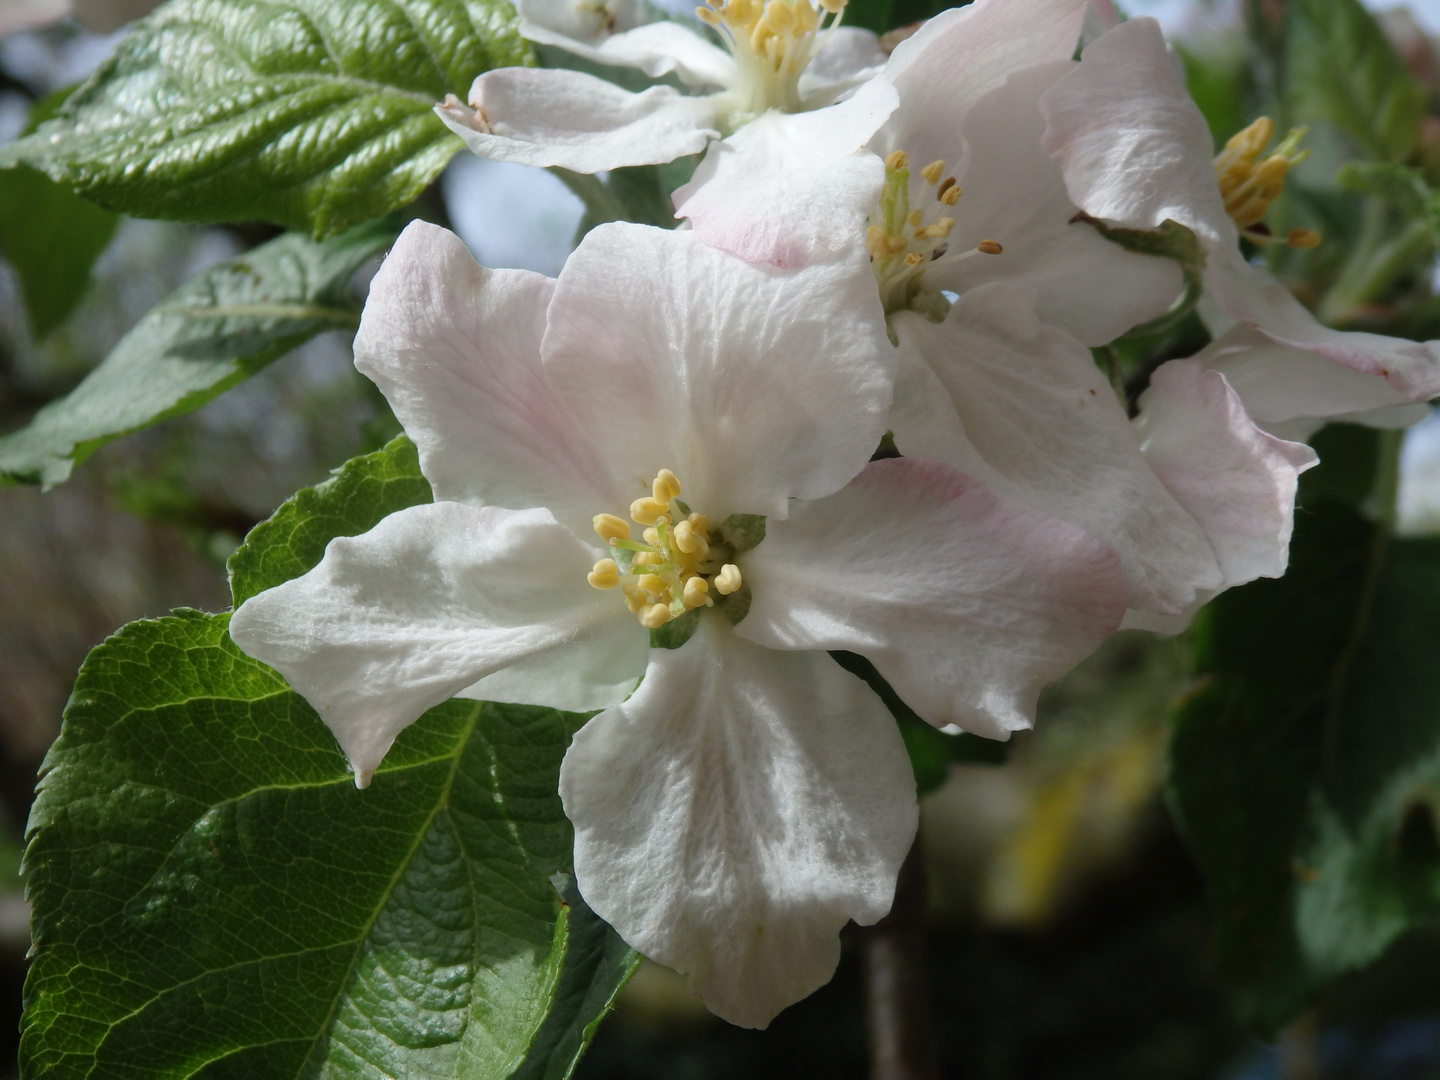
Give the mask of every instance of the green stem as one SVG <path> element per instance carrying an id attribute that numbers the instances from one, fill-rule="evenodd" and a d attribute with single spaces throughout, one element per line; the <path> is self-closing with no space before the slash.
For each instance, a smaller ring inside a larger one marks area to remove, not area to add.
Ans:
<path id="1" fill-rule="evenodd" d="M 1434 242 L 1430 224 L 1423 220 L 1411 221 L 1396 238 L 1386 241 L 1382 239 L 1386 224 L 1384 207 L 1372 199 L 1367 209 L 1364 232 L 1355 254 L 1321 304 L 1318 314 L 1321 322 L 1331 325 L 1342 325 L 1353 320 L 1364 307 L 1378 300 L 1407 272 L 1432 250 Z"/>

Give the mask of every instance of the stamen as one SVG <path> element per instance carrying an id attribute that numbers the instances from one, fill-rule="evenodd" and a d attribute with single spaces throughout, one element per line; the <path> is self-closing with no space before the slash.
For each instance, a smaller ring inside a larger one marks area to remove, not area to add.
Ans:
<path id="1" fill-rule="evenodd" d="M 630 507 L 630 513 L 633 520 L 642 525 L 654 525 L 660 517 L 664 515 L 668 508 L 668 503 L 662 502 L 650 497 L 634 500 Z"/>
<path id="2" fill-rule="evenodd" d="M 954 177 L 947 180 L 938 196 L 939 201 L 945 205 L 950 206 L 954 206 L 958 201 L 962 194 L 962 190 L 960 186 L 954 183 Z"/>
<path id="3" fill-rule="evenodd" d="M 686 608 L 691 609 L 703 606 L 707 603 L 707 595 L 709 588 L 709 584 L 705 578 L 697 575 L 690 578 L 685 581 L 683 592 L 683 601 Z"/>
<path id="4" fill-rule="evenodd" d="M 741 574 L 738 567 L 734 564 L 726 563 L 715 577 L 714 582 L 716 590 L 722 595 L 728 595 L 738 590 L 742 584 Z"/>
<path id="5" fill-rule="evenodd" d="M 916 251 L 906 255 L 904 261 L 906 266 L 914 267 L 925 261 L 926 257 L 923 253 Z"/>
<path id="6" fill-rule="evenodd" d="M 1273 202 L 1280 196 L 1289 170 L 1308 156 L 1308 151 L 1298 148 L 1306 129 L 1294 128 L 1272 152 L 1261 161 L 1260 157 L 1274 132 L 1274 124 L 1266 117 L 1261 117 L 1232 137 L 1214 161 L 1214 171 L 1227 215 L 1234 221 L 1243 236 L 1258 244 L 1277 243 L 1261 221 Z M 1285 242 L 1294 247 L 1314 247 L 1321 238 L 1312 229 L 1292 230 Z M 1298 237 L 1299 243 L 1291 243 L 1290 236 Z"/>
<path id="7" fill-rule="evenodd" d="M 1286 242 L 1289 247 L 1297 249 L 1310 249 L 1318 246 L 1322 241 L 1322 236 L 1314 230 L 1303 228 L 1292 229 L 1287 235 Z"/>
<path id="8" fill-rule="evenodd" d="M 672 616 L 669 608 L 666 604 L 656 603 L 646 607 L 639 612 L 639 621 L 641 625 L 650 630 L 658 629 L 670 621 Z"/>
<path id="9" fill-rule="evenodd" d="M 976 250 L 981 253 L 991 255 L 998 255 L 1003 253 L 1003 246 L 992 240 L 986 239 L 976 246 Z"/>
<path id="10" fill-rule="evenodd" d="M 933 185 L 938 183 L 944 171 L 945 163 L 943 159 L 938 159 L 925 166 L 921 171 L 921 175 L 927 184 Z"/>
<path id="11" fill-rule="evenodd" d="M 908 154 L 902 150 L 895 150 L 885 160 L 886 168 L 892 170 L 900 170 L 908 168 Z"/>
<path id="12" fill-rule="evenodd" d="M 608 544 L 614 540 L 630 540 L 631 530 L 629 524 L 617 516 L 606 513 L 595 515 L 592 522 L 594 529 L 604 543 Z"/>
<path id="13" fill-rule="evenodd" d="M 923 212 L 919 210 L 912 210 L 906 217 L 907 224 L 911 226 L 912 228 L 919 225 L 923 217 Z"/>
<path id="14" fill-rule="evenodd" d="M 619 567 L 614 559 L 606 558 L 596 562 L 592 570 L 587 576 L 588 583 L 593 587 L 603 590 L 613 589 L 620 584 Z"/>

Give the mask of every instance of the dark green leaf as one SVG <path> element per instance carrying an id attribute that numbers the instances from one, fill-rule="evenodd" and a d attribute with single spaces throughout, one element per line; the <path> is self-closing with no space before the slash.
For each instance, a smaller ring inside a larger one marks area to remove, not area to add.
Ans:
<path id="1" fill-rule="evenodd" d="M 170 0 L 134 30 L 61 111 L 36 134 L 0 149 L 0 167 L 23 161 L 106 207 L 142 216 L 204 221 L 265 220 L 325 237 L 408 204 L 435 178 L 462 144 L 431 111 L 449 92 L 465 97 L 474 78 L 489 68 L 528 63 L 529 49 L 519 37 L 513 10 L 506 0 Z"/>
<path id="2" fill-rule="evenodd" d="M 1219 963 L 1243 1015 L 1267 1034 L 1276 1031 L 1334 977 L 1373 960 L 1406 928 L 1440 915 L 1440 851 L 1434 843 L 1440 788 L 1440 666 L 1434 662 L 1434 631 L 1440 623 L 1440 540 L 1384 540 L 1373 525 L 1333 500 L 1298 514 L 1290 571 L 1279 581 L 1261 580 L 1226 594 L 1210 606 L 1201 624 L 1200 669 L 1204 680 L 1175 716 L 1171 751 L 1170 802 L 1210 885 Z"/>
<path id="3" fill-rule="evenodd" d="M 27 165 L 0 172 L 0 251 L 16 273 L 33 337 L 42 339 L 65 319 L 82 297 L 90 281 L 91 268 L 112 237 L 119 221 L 118 216 L 80 198 Z M 31 108 L 28 124 L 22 134 L 29 134 L 58 107 L 68 91 L 61 91 L 40 101 Z"/>
<path id="4" fill-rule="evenodd" d="M 639 955 L 588 909 L 568 874 L 555 878 L 556 887 L 568 909 L 569 931 L 565 960 L 552 1007 L 521 1068 L 512 1075 L 514 1080 L 568 1080 L 622 987 L 639 966 Z"/>
<path id="5" fill-rule="evenodd" d="M 1396 162 L 1406 161 L 1415 145 L 1426 100 L 1424 89 L 1395 54 L 1373 16 L 1359 0 L 1291 0 L 1285 5 L 1288 13 L 1287 48 L 1287 89 L 1292 109 L 1301 122 L 1325 120 L 1339 127 L 1372 159 Z"/>
<path id="6" fill-rule="evenodd" d="M 236 606 L 260 592 L 303 574 L 318 564 L 329 541 L 338 536 L 352 536 L 366 532 L 387 515 L 403 508 L 432 501 L 431 489 L 420 471 L 417 451 L 408 437 L 401 435 L 379 451 L 352 459 L 333 473 L 332 478 L 315 487 L 303 489 L 280 506 L 270 518 L 256 526 L 227 562 L 233 601 Z"/>
<path id="7" fill-rule="evenodd" d="M 36 951 L 27 983 L 22 1062 L 29 1078 L 364 1076 L 505 1077 L 518 1067 L 546 1014 L 559 981 L 568 921 L 549 878 L 568 870 L 572 837 L 555 792 L 559 764 L 579 717 L 539 708 L 456 701 L 435 709 L 402 734 L 367 791 L 357 791 L 328 730 L 276 673 L 240 653 L 228 639 L 226 616 L 183 611 L 162 620 L 133 624 L 95 650 L 83 667 L 32 813 L 25 864 Z"/>
<path id="8" fill-rule="evenodd" d="M 370 223 L 331 241 L 317 243 L 295 234 L 283 236 L 196 277 L 147 314 L 70 395 L 41 409 L 29 426 L 0 439 L 0 480 L 42 484 L 46 489 L 66 480 L 77 463 L 114 438 L 165 419 L 189 413 L 319 333 L 333 329 L 355 329 L 359 311 L 347 287 L 357 267 L 391 243 L 399 226 L 394 220 Z"/>

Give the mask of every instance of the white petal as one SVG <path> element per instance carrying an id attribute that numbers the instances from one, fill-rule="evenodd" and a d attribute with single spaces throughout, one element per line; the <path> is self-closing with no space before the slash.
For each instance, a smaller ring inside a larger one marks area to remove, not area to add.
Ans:
<path id="1" fill-rule="evenodd" d="M 648 23 L 658 16 L 657 12 L 642 0 L 605 0 L 599 4 L 591 0 L 516 0 L 515 6 L 523 35 L 532 41 L 555 45 L 573 51 L 598 45 L 612 35 L 625 32 Z"/>
<path id="2" fill-rule="evenodd" d="M 520 509 L 544 505 L 581 536 L 589 536 L 591 517 L 620 496 L 608 473 L 551 386 L 540 362 L 540 343 L 555 281 L 527 271 L 482 269 L 457 237 L 443 228 L 417 221 L 407 226 L 372 283 L 355 343 L 356 368 L 376 382 L 420 451 L 421 466 L 438 499 Z"/>
<path id="3" fill-rule="evenodd" d="M 1197 592 L 1219 586 L 1221 573 L 1202 530 L 1164 489 L 1141 457 L 1128 420 L 1086 349 L 1064 333 L 1039 324 L 1022 289 L 1004 283 L 985 286 L 961 297 L 942 325 L 904 311 L 891 318 L 902 347 L 924 358 L 946 390 L 972 454 L 950 462 L 1004 495 L 1078 526 L 1119 553 L 1132 591 L 1131 606 L 1173 614 L 1187 609 Z M 907 431 L 894 429 L 901 452 L 934 452 L 910 449 Z"/>
<path id="4" fill-rule="evenodd" d="M 614 701 L 624 696 L 642 672 L 649 639 L 616 595 L 591 589 L 585 578 L 598 551 L 582 544 L 544 510 L 513 511 L 438 503 L 400 510 L 361 536 L 332 539 L 321 562 L 307 574 L 249 599 L 233 614 L 229 632 L 243 651 L 280 671 L 332 730 L 364 787 L 398 733 L 427 710 L 494 671 L 551 652 L 597 679 L 592 697 Z M 597 649 L 604 663 L 587 655 Z"/>
<path id="5" fill-rule="evenodd" d="M 1144 457 L 1172 495 L 1204 529 L 1224 574 L 1221 590 L 1260 577 L 1281 577 L 1287 566 L 1298 475 L 1319 460 L 1307 445 L 1280 440 L 1261 431 L 1247 414 L 1241 400 L 1220 373 L 1193 359 L 1169 361 L 1154 372 L 1134 426 Z"/>
<path id="6" fill-rule="evenodd" d="M 1073 202 L 1094 217 L 1115 221 L 1133 228 L 1152 229 L 1173 218 L 1216 246 L 1234 248 L 1236 230 L 1224 210 L 1212 164 L 1214 150 L 1208 126 L 1186 91 L 1183 71 L 1168 51 L 1158 24 L 1152 18 L 1134 18 L 1109 31 L 1085 49 L 1081 63 L 1044 96 L 1041 107 L 1047 121 L 1044 148 L 1059 162 Z"/>
<path id="7" fill-rule="evenodd" d="M 521 23 L 521 33 L 532 40 L 559 46 L 586 59 L 599 63 L 639 69 L 652 78 L 660 78 L 672 73 L 690 87 L 729 87 L 735 80 L 736 70 L 733 58 L 728 52 L 711 44 L 683 25 L 670 21 L 656 21 L 628 31 L 610 35 L 594 46 L 563 40 L 531 24 Z"/>
<path id="8" fill-rule="evenodd" d="M 708 247 L 691 234 L 614 222 L 591 231 L 568 262 L 558 281 L 542 348 L 546 369 L 557 392 L 634 499 L 646 493 L 659 468 L 673 469 L 685 487 L 683 499 L 716 522 L 734 511 L 785 517 L 791 497 L 816 497 L 838 489 L 863 467 L 884 433 L 895 364 L 872 276 L 858 237 L 847 258 L 789 273 L 751 264 Z"/>
<path id="9" fill-rule="evenodd" d="M 1205 350 L 1211 357 L 1241 345 L 1250 347 L 1248 353 L 1228 352 L 1214 364 L 1223 370 L 1254 415 L 1266 420 L 1330 416 L 1428 400 L 1440 394 L 1440 341 L 1421 342 L 1371 333 L 1338 331 L 1322 326 L 1277 279 L 1262 268 L 1245 265 L 1238 257 L 1215 256 L 1207 270 L 1207 284 L 1222 309 L 1241 324 Z"/>
<path id="10" fill-rule="evenodd" d="M 1067 331 L 1091 346 L 1102 344 L 1168 309 L 1182 290 L 1182 272 L 1173 260 L 1131 253 L 1101 237 L 1091 225 L 1073 221 L 1076 211 L 1059 170 L 1040 145 L 1045 125 L 1038 106 L 1044 92 L 1075 65 L 1067 61 L 1033 67 L 1018 73 L 980 99 L 955 129 L 965 148 L 959 160 L 949 151 L 962 195 L 951 211 L 956 224 L 948 239 L 949 256 L 926 268 L 925 280 L 933 286 L 961 293 L 989 281 L 1022 281 L 1035 291 L 1037 312 L 1043 322 Z M 973 255 L 976 246 L 987 238 L 1001 243 L 1004 252 L 996 256 Z M 957 261 L 959 253 L 973 253 Z"/>
<path id="11" fill-rule="evenodd" d="M 765 540 L 743 557 L 742 572 L 754 598 L 748 616 L 735 628 L 738 635 L 776 649 L 844 649 L 866 655 L 906 703 L 937 728 L 951 724 L 996 739 L 1032 725 L 1038 692 L 1095 649 L 1119 624 L 1129 595 L 1116 555 L 1078 528 L 1001 497 L 950 466 L 916 457 L 876 461 L 841 492 L 822 500 L 798 503 L 788 521 L 769 524 Z"/>
<path id="12" fill-rule="evenodd" d="M 791 268 L 834 255 L 852 245 L 877 200 L 884 181 L 884 164 L 863 146 L 894 108 L 898 100 L 890 84 L 872 79 L 846 102 L 816 111 L 789 115 L 771 110 L 724 141 L 712 144 L 691 181 L 675 192 L 676 217 L 689 217 L 696 235 L 707 243 L 753 262 Z"/>
<path id="13" fill-rule="evenodd" d="M 1013 73 L 1033 65 L 1069 59 L 1074 54 L 1085 12 L 1086 0 L 980 0 L 968 6 L 943 12 L 927 22 L 919 31 L 896 47 L 882 77 L 896 84 L 903 105 L 887 128 L 885 150 L 904 149 L 919 166 L 954 153 L 956 124 L 981 96 L 1002 84 Z"/>
<path id="14" fill-rule="evenodd" d="M 655 650 L 646 676 L 633 698 L 591 720 L 576 736 L 561 768 L 560 789 L 567 815 L 574 824 L 576 881 L 587 903 L 640 952 L 683 973 L 713 1012 L 741 1026 L 763 1027 L 782 1009 L 828 981 L 839 959 L 838 932 L 848 919 L 869 925 L 885 915 L 917 822 L 913 774 L 895 723 L 871 691 L 823 654 L 778 653 L 738 640 L 722 620 L 711 615 L 680 650 Z"/>
<path id="15" fill-rule="evenodd" d="M 880 46 L 878 36 L 869 30 L 843 26 L 826 35 L 822 47 L 801 76 L 800 91 L 806 99 L 806 107 L 816 107 L 822 98 L 811 96 L 840 87 L 853 86 L 879 73 L 888 61 L 888 56 Z"/>
<path id="16" fill-rule="evenodd" d="M 571 70 L 506 67 L 482 74 L 471 87 L 469 109 L 452 96 L 435 111 L 475 154 L 491 159 L 544 167 L 559 166 L 585 174 L 626 166 L 664 163 L 701 150 L 717 135 L 713 98 L 686 96 L 663 84 L 634 94 L 596 77 Z"/>

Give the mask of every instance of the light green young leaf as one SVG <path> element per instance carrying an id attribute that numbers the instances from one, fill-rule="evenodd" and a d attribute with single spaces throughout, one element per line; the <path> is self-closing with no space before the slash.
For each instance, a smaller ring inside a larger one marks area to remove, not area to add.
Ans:
<path id="1" fill-rule="evenodd" d="M 266 220 L 324 238 L 412 202 L 462 145 L 431 111 L 449 92 L 465 97 L 474 78 L 489 68 L 529 63 L 530 51 L 518 34 L 514 12 L 507 0 L 172 0 L 136 27 L 51 123 L 0 150 L 0 167 L 26 163 L 102 205 L 135 215 L 197 221 Z"/>
<path id="2" fill-rule="evenodd" d="M 1425 90 L 1396 55 L 1375 20 L 1359 0 L 1291 0 L 1286 5 L 1288 20 L 1286 52 L 1288 95 L 1298 121 L 1326 120 L 1341 129 L 1372 159 L 1402 163 L 1413 151 L 1426 102 Z"/>
<path id="3" fill-rule="evenodd" d="M 0 252 L 15 272 L 27 313 L 30 331 L 37 340 L 44 337 L 65 319 L 86 292 L 94 262 L 108 245 L 119 222 L 118 216 L 79 197 L 26 165 L 0 171 Z M 34 131 L 40 122 L 52 116 L 67 92 L 61 91 L 33 105 L 24 135 Z"/>
<path id="4" fill-rule="evenodd" d="M 1326 501 L 1298 516 L 1290 569 L 1283 579 L 1255 582 L 1215 600 L 1201 621 L 1200 685 L 1174 716 L 1169 799 L 1209 885 L 1219 965 L 1243 1017 L 1271 1035 L 1303 1009 L 1328 981 L 1378 958 L 1404 930 L 1440 917 L 1440 667 L 1434 663 L 1434 627 L 1440 623 L 1440 540 L 1384 540 L 1373 525 L 1339 502 Z"/>
<path id="5" fill-rule="evenodd" d="M 1422 221 L 1427 224 L 1434 239 L 1440 242 L 1440 193 L 1428 184 L 1421 169 L 1387 162 L 1369 162 L 1351 161 L 1342 166 L 1335 176 L 1340 187 L 1362 194 L 1372 195 L 1387 203 L 1408 221 Z"/>
<path id="6" fill-rule="evenodd" d="M 358 792 L 329 731 L 277 674 L 239 652 L 227 635 L 228 616 L 182 611 L 162 620 L 132 624 L 92 652 L 82 670 L 32 812 L 25 866 L 36 948 L 26 990 L 21 1069 L 34 1080 L 90 1077 L 191 1078 L 420 1076 L 499 1080 L 520 1066 L 549 1009 L 560 978 L 570 918 L 549 878 L 569 869 L 572 839 L 556 793 L 559 763 L 580 717 L 539 708 L 456 701 L 436 708 L 402 734 L 368 790 Z"/>
<path id="7" fill-rule="evenodd" d="M 105 443 L 132 431 L 194 410 L 319 333 L 333 329 L 354 330 L 359 311 L 347 288 L 358 266 L 388 246 L 398 231 L 397 221 L 372 222 L 331 241 L 317 243 L 295 234 L 288 234 L 193 278 L 144 317 L 70 395 L 41 409 L 27 427 L 0 438 L 0 482 L 38 483 L 48 489 L 69 478 L 74 466 Z"/>

